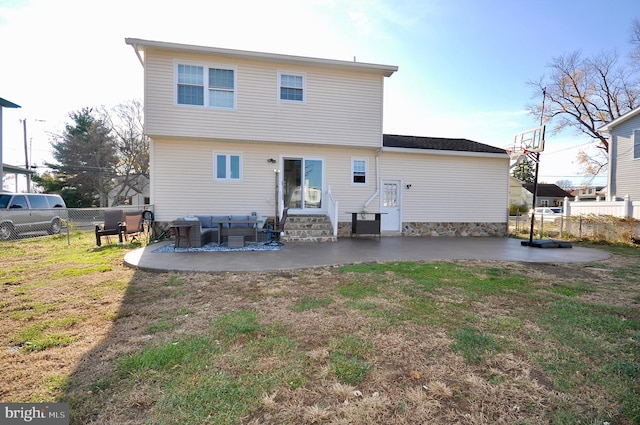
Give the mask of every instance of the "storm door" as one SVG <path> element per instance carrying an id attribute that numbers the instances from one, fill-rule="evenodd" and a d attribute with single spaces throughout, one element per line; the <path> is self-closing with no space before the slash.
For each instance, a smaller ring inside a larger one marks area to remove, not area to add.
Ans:
<path id="1" fill-rule="evenodd" d="M 381 212 L 383 213 L 381 217 L 381 231 L 392 231 L 396 232 L 401 230 L 401 182 L 398 180 L 382 180 L 381 207 Z"/>

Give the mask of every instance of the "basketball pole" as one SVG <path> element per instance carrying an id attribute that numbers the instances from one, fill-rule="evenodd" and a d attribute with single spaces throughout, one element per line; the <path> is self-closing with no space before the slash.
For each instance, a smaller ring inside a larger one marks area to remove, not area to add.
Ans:
<path id="1" fill-rule="evenodd" d="M 530 227 L 529 246 L 533 246 L 533 237 L 535 218 L 536 201 L 537 197 L 538 181 L 539 166 L 540 156 L 540 152 L 535 152 L 535 163 L 536 161 L 534 176 L 533 199 L 532 211 Z M 546 95 L 546 86 L 542 91 L 543 95 L 543 99 L 540 118 L 540 126 L 542 127 L 542 131 L 541 140 L 544 141 L 545 133 L 545 127 L 543 127 L 544 111 Z"/>

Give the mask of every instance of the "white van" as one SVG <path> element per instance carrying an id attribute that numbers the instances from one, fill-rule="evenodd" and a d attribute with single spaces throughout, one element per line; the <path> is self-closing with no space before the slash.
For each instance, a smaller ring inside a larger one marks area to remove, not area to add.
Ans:
<path id="1" fill-rule="evenodd" d="M 26 193 L 20 194 L 2 192 L 0 196 L 0 240 L 8 240 L 24 234 L 57 234 L 61 231 L 62 220 L 67 220 L 68 216 L 64 200 L 59 195 Z"/>
<path id="2" fill-rule="evenodd" d="M 553 221 L 559 221 L 563 214 L 563 211 L 561 207 L 539 207 L 535 208 L 535 216 L 536 220 Z M 534 211 L 534 210 L 530 210 L 529 213 L 530 218 Z"/>

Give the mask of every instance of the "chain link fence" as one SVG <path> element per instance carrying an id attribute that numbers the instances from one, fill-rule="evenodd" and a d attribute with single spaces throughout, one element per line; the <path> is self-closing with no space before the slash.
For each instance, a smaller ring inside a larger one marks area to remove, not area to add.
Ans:
<path id="1" fill-rule="evenodd" d="M 534 238 L 556 238 L 570 240 L 580 240 L 603 241 L 614 243 L 640 243 L 640 221 L 632 218 L 622 218 L 600 215 L 585 215 L 579 216 L 544 218 L 536 217 L 533 229 Z M 510 216 L 509 221 L 509 233 L 518 236 L 529 235 L 531 230 L 531 217 L 527 216 Z"/>
<path id="2" fill-rule="evenodd" d="M 123 222 L 126 212 L 142 211 L 143 215 L 143 230 L 140 234 L 139 241 L 144 244 L 163 239 L 169 236 L 167 230 L 158 228 L 155 224 L 152 204 L 142 206 L 122 206 L 107 208 L 60 208 L 20 211 L 3 211 L 0 216 L 0 241 L 16 240 L 24 238 L 56 234 L 69 235 L 75 231 L 79 231 L 95 233 L 96 226 L 101 227 L 105 225 L 105 211 L 114 209 L 122 211 Z M 599 215 L 584 215 L 567 217 L 536 217 L 533 228 L 534 238 L 556 238 L 570 240 L 583 240 L 606 241 L 614 243 L 640 243 L 640 220 Z M 531 228 L 531 221 L 528 215 L 509 217 L 509 234 L 517 236 L 529 236 Z M 117 241 L 118 236 L 114 234 Z"/>
<path id="3" fill-rule="evenodd" d="M 125 206 L 105 208 L 58 208 L 46 209 L 8 210 L 0 213 L 0 241 L 6 241 L 57 234 L 67 236 L 76 231 L 95 233 L 97 227 L 101 229 L 105 227 L 105 212 L 111 210 L 119 210 L 121 214 L 121 220 L 124 224 L 126 212 L 141 212 L 143 217 L 142 224 L 142 231 L 136 236 L 140 243 L 147 244 L 153 240 L 167 236 L 158 231 L 155 225 L 152 205 L 136 206 Z M 115 232 L 114 237 L 116 242 L 120 239 Z"/>

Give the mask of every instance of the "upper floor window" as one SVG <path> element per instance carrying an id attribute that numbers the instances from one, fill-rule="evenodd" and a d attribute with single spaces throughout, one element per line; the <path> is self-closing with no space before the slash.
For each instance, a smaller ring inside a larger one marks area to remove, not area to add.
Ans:
<path id="1" fill-rule="evenodd" d="M 178 64 L 177 69 L 177 103 L 184 105 L 194 105 L 230 109 L 235 108 L 235 70 L 226 68 L 216 67 L 207 67 L 196 65 L 182 64 Z"/>
<path id="2" fill-rule="evenodd" d="M 640 159 L 640 130 L 634 130 L 633 135 L 633 158 L 636 159 Z"/>
<path id="3" fill-rule="evenodd" d="M 216 180 L 241 180 L 241 165 L 242 167 L 241 155 L 237 154 L 228 154 L 216 153 L 214 156 L 214 175 Z"/>
<path id="4" fill-rule="evenodd" d="M 352 159 L 352 184 L 367 184 L 366 172 L 367 166 L 367 161 L 363 159 Z"/>
<path id="5" fill-rule="evenodd" d="M 184 65 L 180 64 L 178 67 L 178 104 L 199 105 L 204 105 L 204 92 L 203 71 L 203 67 L 199 66 Z"/>
<path id="6" fill-rule="evenodd" d="M 279 73 L 279 99 L 285 101 L 300 102 L 304 102 L 304 75 L 298 74 Z"/>

